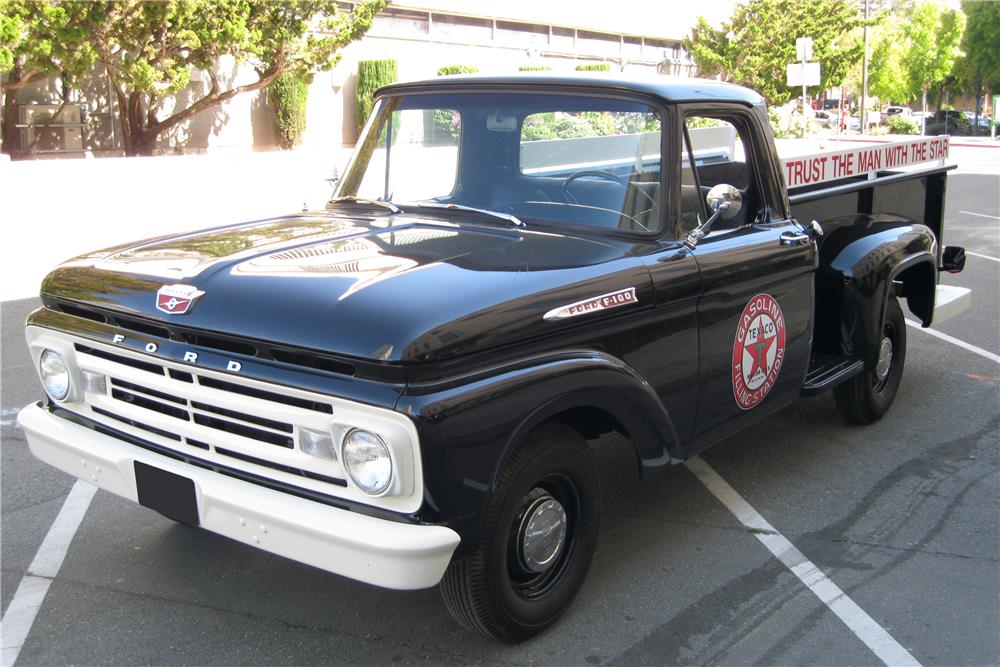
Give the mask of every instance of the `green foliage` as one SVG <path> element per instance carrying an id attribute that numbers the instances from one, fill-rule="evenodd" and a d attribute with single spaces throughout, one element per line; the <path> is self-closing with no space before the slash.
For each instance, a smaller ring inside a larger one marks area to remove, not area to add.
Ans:
<path id="1" fill-rule="evenodd" d="M 892 134 L 914 135 L 920 133 L 920 126 L 915 120 L 898 115 L 888 116 L 885 122 L 886 126 Z"/>
<path id="2" fill-rule="evenodd" d="M 588 111 L 584 112 L 554 112 L 531 114 L 525 120 L 522 127 L 521 140 L 528 141 L 606 136 L 658 131 L 659 127 L 658 117 L 653 114 L 635 112 L 631 113 Z"/>
<path id="3" fill-rule="evenodd" d="M 798 111 L 791 111 L 787 108 L 777 107 L 767 107 L 768 118 L 774 138 L 798 138 L 816 131 L 816 126 L 812 119 L 806 118 Z"/>
<path id="4" fill-rule="evenodd" d="M 461 117 L 456 111 L 445 109 L 435 109 L 432 115 L 432 131 L 435 142 L 453 145 L 457 143 L 461 129 Z M 466 65 L 451 65 L 442 67 L 437 70 L 437 76 L 443 76 L 459 74 L 473 74 L 478 72 L 478 67 Z"/>
<path id="5" fill-rule="evenodd" d="M 110 77 L 117 103 L 127 155 L 150 153 L 160 132 L 239 94 L 261 89 L 283 72 L 306 73 L 330 69 L 339 61 L 341 48 L 363 36 L 388 0 L 366 0 L 354 5 L 350 14 L 343 12 L 335 0 L 168 0 L 147 3 L 140 0 L 106 0 L 98 2 L 6 0 L 2 13 L 7 16 L 12 6 L 28 17 L 24 42 L 41 55 L 37 58 L 47 71 L 63 71 L 67 57 L 74 61 L 98 62 Z M 220 80 L 216 73 L 219 58 L 225 56 L 254 68 L 257 79 L 238 85 Z M 188 87 L 192 70 L 200 70 L 208 91 L 193 88 L 191 104 L 172 107 L 171 115 L 161 118 L 160 101 Z"/>
<path id="6" fill-rule="evenodd" d="M 806 35 L 813 39 L 814 60 L 821 63 L 821 85 L 812 88 L 814 93 L 842 83 L 852 65 L 862 59 L 863 47 L 860 29 L 863 23 L 855 2 L 848 0 L 751 0 L 736 6 L 733 17 L 720 28 L 714 28 L 701 16 L 683 45 L 691 54 L 702 76 L 720 76 L 725 80 L 757 90 L 772 104 L 780 104 L 794 97 L 799 92 L 786 86 L 786 65 L 796 60 L 795 38 Z"/>
<path id="7" fill-rule="evenodd" d="M 581 71 L 606 72 L 611 72 L 611 66 L 607 63 L 593 63 L 591 64 L 580 64 L 576 66 L 575 71 Z"/>
<path id="8" fill-rule="evenodd" d="M 947 9 L 930 0 L 923 0 L 913 5 L 907 20 L 901 24 L 901 36 L 905 43 L 904 60 L 909 73 L 909 82 L 913 91 L 923 91 L 943 81 L 951 72 L 961 52 L 959 48 L 965 25 L 965 15 L 958 11 Z"/>
<path id="9" fill-rule="evenodd" d="M 287 72 L 274 79 L 268 87 L 268 98 L 271 106 L 274 131 L 277 142 L 283 148 L 288 149 L 300 144 L 306 128 L 306 111 L 309 85 L 298 73 Z"/>
<path id="10" fill-rule="evenodd" d="M 462 65 L 451 65 L 442 67 L 437 70 L 437 75 L 439 76 L 461 74 L 473 74 L 478 72 L 478 68 L 474 66 Z"/>
<path id="11" fill-rule="evenodd" d="M 962 50 L 966 53 L 961 69 L 968 72 L 968 82 L 974 90 L 980 85 L 984 85 L 995 91 L 1000 91 L 1000 15 L 1000 2 L 976 1 L 963 0 L 961 7 L 967 17 L 967 23 L 962 42 Z"/>
<path id="12" fill-rule="evenodd" d="M 551 71 L 552 68 L 548 66 L 533 66 L 530 65 L 526 66 L 522 66 L 518 67 L 518 71 L 522 72 L 539 71 Z"/>
<path id="13" fill-rule="evenodd" d="M 397 62 L 393 60 L 363 60 L 358 62 L 358 71 L 356 95 L 356 118 L 359 132 L 364 126 L 371 112 L 374 103 L 373 94 L 379 88 L 397 80 Z"/>

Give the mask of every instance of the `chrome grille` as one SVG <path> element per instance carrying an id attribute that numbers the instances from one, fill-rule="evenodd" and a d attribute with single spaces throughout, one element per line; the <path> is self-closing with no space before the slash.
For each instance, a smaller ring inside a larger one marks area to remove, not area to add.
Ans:
<path id="1" fill-rule="evenodd" d="M 259 383 L 196 369 L 183 370 L 171 362 L 157 363 L 100 347 L 75 342 L 74 346 L 81 369 L 103 375 L 106 381 L 106 393 L 87 392 L 85 396 L 85 415 L 98 422 L 178 452 L 252 473 L 299 485 L 314 491 L 331 493 L 333 488 L 344 490 L 346 479 L 339 461 L 307 455 L 296 446 L 298 429 L 327 431 L 334 406 L 295 390 L 280 393 L 262 388 Z"/>

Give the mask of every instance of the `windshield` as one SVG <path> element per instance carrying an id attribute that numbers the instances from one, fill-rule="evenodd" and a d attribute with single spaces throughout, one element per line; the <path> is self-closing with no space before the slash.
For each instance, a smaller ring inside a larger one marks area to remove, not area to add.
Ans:
<path id="1" fill-rule="evenodd" d="M 573 225 L 643 233 L 660 230 L 660 173 L 661 117 L 655 110 L 640 102 L 575 95 L 458 93 L 418 94 L 379 99 L 335 196 L 390 202 L 408 211 L 423 208 L 430 214 L 458 215 L 463 207 L 513 216 L 529 225 Z"/>

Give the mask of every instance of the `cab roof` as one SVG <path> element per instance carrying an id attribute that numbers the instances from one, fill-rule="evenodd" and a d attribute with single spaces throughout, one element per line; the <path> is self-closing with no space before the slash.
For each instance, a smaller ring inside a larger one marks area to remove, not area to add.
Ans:
<path id="1" fill-rule="evenodd" d="M 489 76 L 473 74 L 450 75 L 415 81 L 391 84 L 376 90 L 376 95 L 407 93 L 414 92 L 441 92 L 452 89 L 488 90 L 494 88 L 520 88 L 531 92 L 590 89 L 595 91 L 639 93 L 659 98 L 666 102 L 717 101 L 735 102 L 750 105 L 761 105 L 764 101 L 760 94 L 747 88 L 715 80 L 659 75 L 584 72 L 578 73 L 547 73 L 531 72 L 497 76 Z"/>

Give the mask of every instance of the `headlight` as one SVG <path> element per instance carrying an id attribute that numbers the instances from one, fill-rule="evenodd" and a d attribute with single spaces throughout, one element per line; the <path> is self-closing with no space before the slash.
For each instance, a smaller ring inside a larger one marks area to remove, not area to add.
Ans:
<path id="1" fill-rule="evenodd" d="M 392 464 L 388 447 L 379 436 L 365 430 L 353 429 L 345 438 L 342 450 L 343 464 L 354 483 L 363 491 L 371 495 L 379 495 L 388 488 L 392 478 Z"/>
<path id="2" fill-rule="evenodd" d="M 70 389 L 70 375 L 67 365 L 59 354 L 47 348 L 41 353 L 39 364 L 39 373 L 46 392 L 57 401 L 63 400 L 68 396 Z"/>

